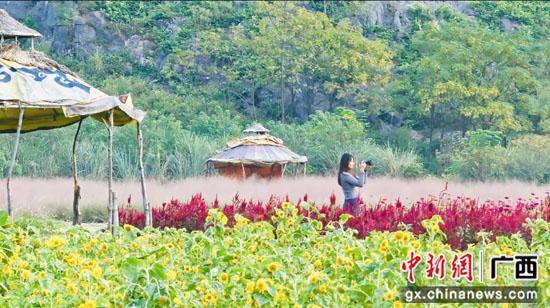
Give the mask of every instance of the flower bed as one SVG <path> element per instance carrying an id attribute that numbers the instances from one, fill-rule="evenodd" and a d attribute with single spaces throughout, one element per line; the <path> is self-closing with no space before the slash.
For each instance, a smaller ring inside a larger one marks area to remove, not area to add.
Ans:
<path id="1" fill-rule="evenodd" d="M 0 302 L 5 307 L 33 306 L 40 307 L 195 307 L 199 306 L 216 307 L 328 307 L 341 306 L 404 307 L 398 289 L 409 284 L 408 273 L 401 268 L 412 250 L 424 258 L 430 253 L 445 256 L 449 262 L 445 278 L 429 278 L 424 274 L 427 266 L 423 262 L 416 270 L 415 284 L 419 286 L 473 286 L 467 277 L 453 277 L 451 262 L 455 256 L 471 255 L 476 261 L 482 249 L 485 256 L 528 254 L 546 255 L 550 252 L 549 223 L 541 219 L 527 223 L 532 231 L 531 244 L 518 236 L 498 236 L 494 242 L 471 246 L 460 252 L 443 243 L 445 236 L 440 227 L 442 219 L 436 215 L 420 223 L 427 232 L 416 235 L 408 231 L 384 232 L 372 231 L 363 240 L 353 236 L 351 228 L 345 229 L 333 222 L 326 223 L 304 217 L 292 204 L 284 203 L 279 210 L 275 208 L 271 223 L 264 221 L 253 223 L 239 214 L 235 214 L 232 221 L 218 209 L 210 209 L 205 217 L 206 231 L 187 232 L 183 229 L 166 228 L 162 229 L 147 228 L 143 230 L 128 225 L 117 227 L 115 237 L 107 232 L 90 232 L 80 227 L 55 227 L 40 225 L 40 221 L 8 223 L 5 212 L 0 211 Z M 539 280 L 521 283 L 540 289 L 538 304 L 548 303 L 548 278 L 549 258 L 539 258 Z M 513 266 L 502 266 L 496 280 L 476 281 L 474 285 L 517 286 Z M 304 204 L 302 210 L 316 211 Z M 489 276 L 488 259 L 484 276 Z M 477 278 L 478 266 L 473 269 Z"/>
<path id="2" fill-rule="evenodd" d="M 394 204 L 381 199 L 377 204 L 367 206 L 362 200 L 354 216 L 346 222 L 346 227 L 356 230 L 356 236 L 363 238 L 373 231 L 396 231 L 400 229 L 410 230 L 417 235 L 426 231 L 420 221 L 439 215 L 445 223 L 439 226 L 446 235 L 447 242 L 454 248 L 466 249 L 467 245 L 479 241 L 484 233 L 492 240 L 501 235 L 510 235 L 519 232 L 526 240 L 530 240 L 530 230 L 523 225 L 527 218 L 541 218 L 547 221 L 550 219 L 550 193 L 543 198 L 534 197 L 529 199 L 506 200 L 479 202 L 475 199 L 458 197 L 441 199 L 433 198 L 423 198 L 409 206 L 403 205 L 399 199 Z M 221 205 L 217 199 L 209 206 L 198 193 L 187 202 L 174 200 L 152 209 L 153 226 L 161 228 L 172 227 L 190 230 L 203 230 L 209 207 L 220 208 L 228 219 L 228 226 L 233 226 L 235 222 L 235 215 L 239 214 L 252 221 L 265 221 L 272 222 L 272 218 L 288 199 L 271 196 L 267 202 L 242 200 L 237 194 L 229 204 Z M 340 206 L 334 204 L 334 196 L 330 197 L 330 204 L 315 205 L 307 203 L 307 195 L 297 202 L 297 210 L 300 215 L 320 220 L 325 227 L 329 222 L 338 222 L 343 212 Z M 129 206 L 119 209 L 119 219 L 122 224 L 129 224 L 140 228 L 144 226 L 144 214 L 133 208 Z M 314 206 L 318 210 L 311 210 L 310 205 Z"/>

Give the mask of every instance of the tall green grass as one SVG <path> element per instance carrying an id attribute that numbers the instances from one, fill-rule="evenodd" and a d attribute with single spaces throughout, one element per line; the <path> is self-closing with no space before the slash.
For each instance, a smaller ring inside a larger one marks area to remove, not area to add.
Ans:
<path id="1" fill-rule="evenodd" d="M 320 111 L 303 124 L 282 124 L 278 122 L 266 122 L 265 126 L 272 130 L 272 134 L 283 139 L 285 144 L 294 152 L 308 157 L 308 174 L 328 175 L 336 173 L 341 155 L 346 152 L 352 153 L 357 161 L 370 158 L 374 163 L 373 173 L 380 175 L 414 177 L 426 174 L 421 155 L 412 147 L 397 147 L 388 143 L 384 144 L 377 143 L 370 137 L 363 123 L 355 120 L 343 120 L 337 115 Z M 499 145 L 470 153 L 459 141 L 452 143 L 452 147 L 437 157 L 445 172 L 444 176 L 462 179 L 486 180 L 512 178 L 543 183 L 550 183 L 550 156 L 546 155 L 550 140 L 548 136 L 532 135 L 511 141 L 507 148 Z M 147 177 L 164 180 L 191 177 L 206 174 L 205 161 L 223 147 L 228 139 L 238 137 L 237 132 L 230 135 L 220 134 L 216 137 L 186 129 L 184 124 L 171 115 L 157 115 L 144 121 L 144 161 Z M 76 127 L 72 126 L 54 130 L 34 132 L 23 135 L 14 174 L 35 177 L 72 176 L 71 147 Z M 83 126 L 78 146 L 78 167 L 80 176 L 95 179 L 104 179 L 107 175 L 107 131 L 105 125 L 88 119 Z M 114 175 L 116 179 L 138 179 L 138 157 L 135 125 L 115 129 L 114 150 Z M 9 164 L 14 135 L 3 133 L 0 137 L 0 170 L 5 176 Z M 290 168 L 289 175 L 294 171 Z"/>

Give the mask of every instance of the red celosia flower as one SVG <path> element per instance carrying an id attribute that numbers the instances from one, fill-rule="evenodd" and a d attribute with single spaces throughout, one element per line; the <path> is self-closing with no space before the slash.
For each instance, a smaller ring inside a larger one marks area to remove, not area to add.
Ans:
<path id="1" fill-rule="evenodd" d="M 409 224 L 413 233 L 418 234 L 426 232 L 420 221 L 430 218 L 434 215 L 440 215 L 445 223 L 439 227 L 447 236 L 447 241 L 453 248 L 464 249 L 471 243 L 475 242 L 475 236 L 479 231 L 491 232 L 493 237 L 520 232 L 525 239 L 530 240 L 530 231 L 523 225 L 527 218 L 535 219 L 540 217 L 548 221 L 550 217 L 550 196 L 548 192 L 544 199 L 527 200 L 518 198 L 515 205 L 511 204 L 511 200 L 501 201 L 488 200 L 482 203 L 469 197 L 443 198 L 422 198 L 409 206 L 404 206 L 399 198 L 393 204 L 385 199 L 380 199 L 377 204 L 367 205 L 360 197 L 354 217 L 348 220 L 345 227 L 356 229 L 358 238 L 363 238 L 373 231 L 397 231 L 400 223 Z M 203 229 L 209 207 L 201 194 L 196 194 L 186 204 L 174 199 L 158 208 L 152 208 L 153 226 L 160 228 L 172 227 L 185 228 L 190 231 Z M 282 199 L 272 195 L 264 205 L 261 201 L 241 200 L 237 193 L 230 203 L 222 206 L 216 197 L 211 207 L 220 208 L 228 218 L 228 226 L 233 227 L 237 213 L 253 221 L 270 221 L 276 209 L 281 207 Z M 335 195 L 331 194 L 330 203 L 317 206 L 318 212 L 324 215 L 321 219 L 316 212 L 302 209 L 300 200 L 297 204 L 299 214 L 309 218 L 319 219 L 325 227 L 330 222 L 338 222 L 343 210 L 335 205 Z M 144 226 L 144 214 L 130 206 L 132 197 L 128 197 L 128 206 L 119 209 L 119 220 L 121 224 L 130 224 L 140 228 Z M 283 200 L 289 201 L 288 194 Z M 304 201 L 308 200 L 305 194 Z"/>

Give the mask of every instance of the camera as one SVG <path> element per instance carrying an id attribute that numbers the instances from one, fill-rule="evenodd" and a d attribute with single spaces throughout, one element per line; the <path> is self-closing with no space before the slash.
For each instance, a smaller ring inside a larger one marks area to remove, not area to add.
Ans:
<path id="1" fill-rule="evenodd" d="M 365 160 L 361 161 L 361 163 L 365 163 L 369 166 L 373 166 L 373 164 L 372 160 Z"/>

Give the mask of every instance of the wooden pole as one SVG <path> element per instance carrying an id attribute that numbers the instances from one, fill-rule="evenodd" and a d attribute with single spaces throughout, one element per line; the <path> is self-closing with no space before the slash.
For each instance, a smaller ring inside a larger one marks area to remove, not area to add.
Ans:
<path id="1" fill-rule="evenodd" d="M 11 180 L 13 172 L 13 169 L 15 165 L 19 142 L 24 112 L 24 109 L 19 102 L 19 115 L 15 142 L 12 154 L 12 158 L 10 166 L 8 171 L 7 184 L 7 188 L 8 214 L 13 219 L 12 199 L 11 192 Z"/>
<path id="2" fill-rule="evenodd" d="M 243 178 L 243 180 L 246 179 L 246 175 L 245 168 L 243 163 L 241 163 Z"/>
<path id="3" fill-rule="evenodd" d="M 116 230 L 115 227 L 119 225 L 118 212 L 118 207 L 116 199 L 116 194 L 113 190 L 111 198 L 112 201 L 113 213 L 112 219 L 113 223 L 111 231 L 111 232 L 114 236 L 116 234 Z"/>
<path id="4" fill-rule="evenodd" d="M 142 196 L 143 207 L 145 218 L 145 226 L 152 226 L 152 216 L 150 206 L 148 202 L 147 194 L 146 190 L 145 175 L 143 160 L 143 137 L 141 127 L 139 122 L 137 122 L 137 137 L 138 141 L 139 163 L 139 167 L 141 184 Z"/>
<path id="5" fill-rule="evenodd" d="M 113 141 L 114 119 L 114 109 L 109 110 L 109 118 L 108 129 L 109 133 L 108 144 L 108 160 L 109 164 L 108 169 L 108 189 L 109 203 L 108 207 L 109 215 L 108 225 L 108 229 L 112 232 L 114 227 L 113 224 L 114 223 L 113 218 L 114 205 L 113 204 L 113 191 L 112 187 L 113 169 Z"/>
<path id="6" fill-rule="evenodd" d="M 82 118 L 79 122 L 74 138 L 72 149 L 72 166 L 74 187 L 73 204 L 73 225 L 78 225 L 81 223 L 79 205 L 79 201 L 81 197 L 78 176 L 77 158 L 76 153 L 76 147 L 83 119 Z"/>
<path id="7" fill-rule="evenodd" d="M 281 177 L 284 177 L 285 171 L 288 163 L 284 163 L 286 164 L 283 164 L 282 169 Z"/>

